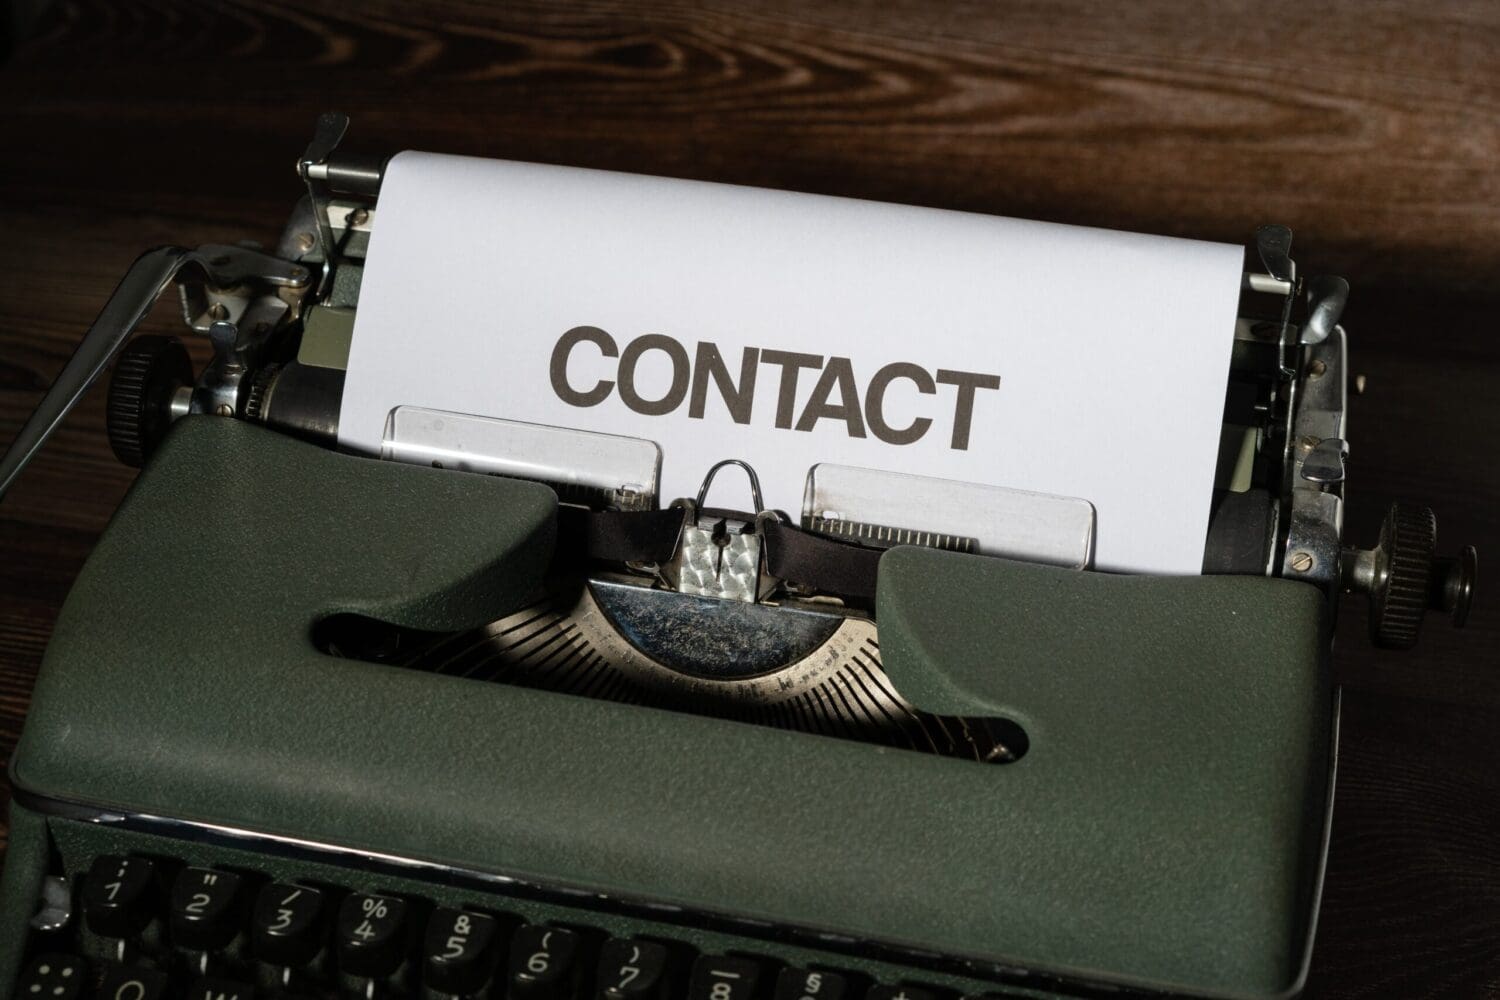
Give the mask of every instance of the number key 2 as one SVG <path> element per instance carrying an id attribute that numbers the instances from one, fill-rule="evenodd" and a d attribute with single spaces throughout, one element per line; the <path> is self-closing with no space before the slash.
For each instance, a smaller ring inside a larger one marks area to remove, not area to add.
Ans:
<path id="1" fill-rule="evenodd" d="M 662 996 L 666 985 L 666 971 L 669 958 L 666 947 L 654 942 L 612 939 L 601 948 L 597 979 L 599 994 L 598 1000 L 653 1000 Z"/>
<path id="2" fill-rule="evenodd" d="M 429 920 L 424 945 L 426 971 L 425 983 L 429 988 L 445 994 L 463 995 L 479 993 L 488 981 L 497 963 L 499 930 L 498 922 L 491 916 L 458 909 L 443 907 L 435 910 Z"/>
<path id="3" fill-rule="evenodd" d="M 237 905 L 241 884 L 240 877 L 232 873 L 204 868 L 190 867 L 180 871 L 173 882 L 170 903 L 170 919 L 173 943 L 181 947 L 205 951 L 223 948 L 233 940 L 239 928 Z"/>
<path id="4" fill-rule="evenodd" d="M 762 974 L 762 964 L 754 959 L 737 956 L 709 956 L 698 957 L 693 966 L 686 1000 L 753 1000 L 760 994 L 759 985 Z"/>

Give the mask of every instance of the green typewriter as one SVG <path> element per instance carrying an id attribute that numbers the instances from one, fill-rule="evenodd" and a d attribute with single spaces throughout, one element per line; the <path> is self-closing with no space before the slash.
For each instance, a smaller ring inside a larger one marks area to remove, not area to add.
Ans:
<path id="1" fill-rule="evenodd" d="M 1475 551 L 1439 558 L 1430 510 L 1393 508 L 1373 549 L 1343 541 L 1347 372 L 1343 280 L 1298 276 L 1286 227 L 1262 226 L 1248 251 L 1224 402 L 1222 458 L 1198 577 L 1091 572 L 1092 511 L 997 493 L 901 493 L 850 470 L 825 469 L 802 512 L 725 508 L 645 491 L 653 455 L 584 448 L 577 437 L 493 435 L 456 465 L 417 422 L 378 458 L 337 449 L 340 396 L 387 161 L 340 148 L 347 119 L 325 115 L 298 167 L 308 189 L 276 247 L 156 248 L 137 260 L 0 465 L 0 493 L 112 359 L 107 430 L 116 455 L 143 470 L 75 583 L 53 634 L 11 773 L 15 791 L 0 899 L 0 999 L 357 998 L 568 1000 L 902 1000 L 1074 996 L 1286 997 L 1299 992 L 1311 957 L 1334 786 L 1339 700 L 1327 664 L 1339 594 L 1367 594 L 1376 642 L 1407 647 L 1430 610 L 1464 621 L 1475 581 Z M 175 282 L 188 327 L 212 341 L 213 359 L 198 373 L 178 340 L 132 334 L 155 300 Z"/>

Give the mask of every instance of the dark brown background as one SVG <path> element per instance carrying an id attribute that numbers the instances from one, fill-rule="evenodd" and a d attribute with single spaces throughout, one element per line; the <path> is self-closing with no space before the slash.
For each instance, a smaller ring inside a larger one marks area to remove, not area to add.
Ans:
<path id="1" fill-rule="evenodd" d="M 32 3 L 12 10 L 13 53 L 0 68 L 0 442 L 9 440 L 133 256 L 154 243 L 272 239 L 300 190 L 292 169 L 317 111 L 337 107 L 354 115 L 350 149 L 420 148 L 728 181 L 1235 241 L 1266 220 L 1291 224 L 1303 268 L 1347 274 L 1355 291 L 1346 317 L 1355 370 L 1369 375 L 1369 393 L 1353 401 L 1350 536 L 1368 545 L 1390 499 L 1426 501 L 1439 511 L 1442 540 L 1500 555 L 1492 513 L 1500 496 L 1500 347 L 1496 327 L 1500 250 L 1500 5 L 1412 1 L 1334 4 L 1314 13 L 1301 3 L 1255 2 L 1209 9 L 1192 0 L 1007 4 L 895 2 L 638 4 L 343 4 L 60 1 L 31 18 Z M 1434 622 L 1414 655 L 1376 653 L 1365 640 L 1363 610 L 1346 602 L 1336 663 L 1346 689 L 1341 769 L 1325 902 L 1310 996 L 1500 997 L 1500 727 L 1499 616 L 1491 585 L 1464 633 Z M 132 477 L 107 454 L 100 391 L 86 401 L 0 507 L 0 755 L 13 747 L 46 638 L 69 583 Z M 234 593 L 233 567 L 183 586 Z M 152 329 L 175 330 L 170 303 L 153 315 Z M 1171 460 L 1158 443 L 1141 442 L 1143 460 Z"/>

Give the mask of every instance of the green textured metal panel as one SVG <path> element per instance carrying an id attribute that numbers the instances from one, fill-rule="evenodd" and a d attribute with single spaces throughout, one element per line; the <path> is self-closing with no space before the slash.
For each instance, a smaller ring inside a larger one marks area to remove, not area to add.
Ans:
<path id="1" fill-rule="evenodd" d="M 55 797 L 405 855 L 624 896 L 813 927 L 1067 975 L 1226 996 L 1272 996 L 1294 985 L 1303 963 L 1309 895 L 1323 813 L 1330 718 L 1321 599 L 1310 587 L 1268 580 L 1108 578 L 935 552 L 895 550 L 882 561 L 880 612 L 885 668 L 921 707 L 939 711 L 987 707 L 1027 726 L 1033 749 L 1017 765 L 991 766 L 724 721 L 324 657 L 307 640 L 313 621 L 346 610 L 427 628 L 464 627 L 511 610 L 539 579 L 552 542 L 551 494 L 538 486 L 344 457 L 227 420 L 192 417 L 175 430 L 130 495 L 78 581 L 57 626 L 13 773 L 24 788 Z"/>
<path id="2" fill-rule="evenodd" d="M 884 664 L 897 688 L 927 710 L 958 714 L 1000 714 L 1021 723 L 1032 741 L 1028 755 L 1006 770 L 1005 796 L 1016 825 L 995 833 L 1000 849 L 994 865 L 1008 904 L 1019 912 L 1052 917 L 1033 924 L 1034 948 L 1062 956 L 1091 954 L 1098 968 L 1131 968 L 1147 947 L 1186 984 L 1272 993 L 1292 988 L 1302 974 L 1328 789 L 1332 689 L 1319 651 L 1326 645 L 1324 601 L 1314 588 L 1293 582 L 1247 577 L 1142 577 L 1083 573 L 906 547 L 882 559 L 879 616 Z M 1070 913 L 1055 914 L 1060 887 L 1065 887 Z"/>
<path id="3" fill-rule="evenodd" d="M 49 849 L 45 819 L 13 802 L 8 810 L 9 828 L 3 871 L 0 875 L 0 996 L 5 996 L 18 975 L 29 922 L 34 913 L 48 865 Z"/>

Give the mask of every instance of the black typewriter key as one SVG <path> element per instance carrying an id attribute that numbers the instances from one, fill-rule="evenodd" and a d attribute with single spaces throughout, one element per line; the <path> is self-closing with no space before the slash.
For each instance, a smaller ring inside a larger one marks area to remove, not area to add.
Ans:
<path id="1" fill-rule="evenodd" d="M 871 986 L 866 996 L 866 1000 L 938 1000 L 937 994 L 932 990 L 919 987 L 894 985 L 876 984 Z"/>
<path id="2" fill-rule="evenodd" d="M 514 1000 L 571 1000 L 577 995 L 581 979 L 579 958 L 580 942 L 578 935 L 570 930 L 540 926 L 526 926 L 519 929 L 512 940 L 508 973 L 510 997 Z"/>
<path id="3" fill-rule="evenodd" d="M 751 1000 L 760 994 L 760 985 L 764 970 L 763 962 L 740 956 L 720 956 L 706 955 L 698 958 L 693 966 L 688 989 L 687 1000 Z"/>
<path id="4" fill-rule="evenodd" d="M 256 957 L 265 962 L 286 966 L 302 966 L 312 961 L 322 947 L 324 896 L 322 892 L 314 888 L 286 883 L 273 883 L 264 886 L 258 893 L 252 916 L 252 940 Z"/>
<path id="5" fill-rule="evenodd" d="M 129 938 L 140 932 L 152 920 L 155 901 L 155 866 L 144 858 L 104 855 L 96 858 L 85 878 L 81 892 L 86 923 L 98 935 L 111 938 Z"/>
<path id="6" fill-rule="evenodd" d="M 173 881 L 170 902 L 170 924 L 173 943 L 180 947 L 203 951 L 225 948 L 239 932 L 240 918 L 238 903 L 242 884 L 240 876 L 230 872 L 196 867 L 182 869 Z"/>
<path id="7" fill-rule="evenodd" d="M 369 894 L 353 894 L 345 898 L 338 912 L 336 937 L 341 971 L 349 975 L 368 978 L 382 978 L 394 974 L 404 962 L 406 947 L 406 903 L 399 898 Z"/>
<path id="8" fill-rule="evenodd" d="M 668 951 L 663 945 L 646 941 L 611 939 L 604 944 L 600 951 L 600 958 L 596 978 L 599 1000 L 656 1000 L 663 996 L 667 981 Z"/>
<path id="9" fill-rule="evenodd" d="M 459 909 L 442 907 L 435 910 L 428 921 L 424 944 L 425 986 L 441 993 L 463 995 L 479 992 L 490 979 L 498 961 L 500 930 L 499 923 L 491 916 Z"/>
<path id="10" fill-rule="evenodd" d="M 105 968 L 98 995 L 101 1000 L 163 1000 L 168 994 L 168 978 L 163 973 L 144 967 L 114 963 L 108 963 Z"/>
<path id="11" fill-rule="evenodd" d="M 19 1000 L 72 1000 L 83 995 L 87 978 L 87 971 L 84 961 L 78 957 L 60 954 L 42 954 L 27 967 L 17 982 L 15 997 Z"/>
<path id="12" fill-rule="evenodd" d="M 849 980 L 839 973 L 792 968 L 785 968 L 778 974 L 772 1000 L 845 1000 L 849 992 Z"/>
<path id="13" fill-rule="evenodd" d="M 203 977 L 195 980 L 186 992 L 184 1000 L 253 1000 L 254 992 L 252 985 L 247 983 L 209 977 Z"/>

